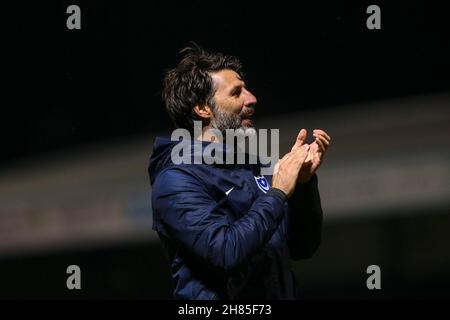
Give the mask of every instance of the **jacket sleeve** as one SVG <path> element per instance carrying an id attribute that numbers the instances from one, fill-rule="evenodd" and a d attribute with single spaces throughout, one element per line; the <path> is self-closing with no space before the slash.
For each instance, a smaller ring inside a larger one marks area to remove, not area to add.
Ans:
<path id="1" fill-rule="evenodd" d="M 307 183 L 297 185 L 296 189 L 291 197 L 288 201 L 289 207 L 289 219 L 288 244 L 290 251 L 291 259 L 295 260 L 304 259 L 312 257 L 320 245 L 321 239 L 321 234 L 323 215 L 318 187 L 318 180 L 317 175 L 313 175 Z"/>
<path id="2" fill-rule="evenodd" d="M 217 202 L 208 193 L 203 183 L 183 170 L 172 168 L 161 173 L 156 180 L 152 189 L 152 201 L 155 229 L 170 239 L 179 247 L 212 265 L 226 271 L 235 267 L 256 252 L 269 241 L 283 217 L 285 197 L 283 193 L 273 189 L 256 199 L 247 213 L 240 219 L 230 222 L 225 204 L 226 198 Z"/>

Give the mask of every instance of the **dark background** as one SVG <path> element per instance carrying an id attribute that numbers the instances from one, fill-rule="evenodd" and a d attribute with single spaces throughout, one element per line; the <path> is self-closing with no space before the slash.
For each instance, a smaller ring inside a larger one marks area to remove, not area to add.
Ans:
<path id="1" fill-rule="evenodd" d="M 448 15 L 443 3 L 417 2 L 374 3 L 380 5 L 382 14 L 382 30 L 366 29 L 366 9 L 372 2 L 349 3 L 342 1 L 307 3 L 282 2 L 248 3 L 186 1 L 182 2 L 160 1 L 130 2 L 90 1 L 17 1 L 6 3 L 5 19 L 9 27 L 3 39 L 4 60 L 2 71 L 5 80 L 1 121 L 1 147 L 0 170 L 4 171 L 34 157 L 61 151 L 74 147 L 170 129 L 171 125 L 161 102 L 161 81 L 164 70 L 174 66 L 179 58 L 178 52 L 192 40 L 208 49 L 238 56 L 243 61 L 247 84 L 260 101 L 257 107 L 258 116 L 310 109 L 336 110 L 344 104 L 444 91 L 450 88 L 450 61 Z M 2 287 L 0 297 L 165 298 L 170 297 L 170 284 L 162 250 L 154 244 L 144 243 L 113 245 L 100 249 L 65 252 L 60 251 L 1 260 Z M 391 290 L 381 296 L 360 287 L 347 287 L 347 297 L 394 297 L 411 294 L 407 286 L 397 286 L 404 280 L 396 274 L 389 274 Z M 66 274 L 60 272 L 75 258 L 85 272 L 83 280 L 86 285 L 82 293 L 68 292 L 64 286 Z M 80 5 L 82 13 L 82 30 L 66 29 L 66 7 L 71 4 Z M 304 291 L 304 296 L 339 297 L 341 283 Z M 397 220 L 372 221 L 365 226 L 378 226 L 384 230 L 394 229 L 399 241 L 408 239 Z M 440 287 L 437 280 L 431 284 L 424 281 L 419 288 L 431 290 L 413 293 L 418 297 L 448 293 L 447 287 Z M 158 282 L 153 282 L 156 275 L 165 274 Z M 325 231 L 333 234 L 333 226 Z M 348 231 L 354 230 L 350 222 Z"/>
<path id="2" fill-rule="evenodd" d="M 76 1 L 82 12 L 82 30 L 66 29 L 66 7 L 74 2 L 67 1 L 20 2 L 8 2 L 11 32 L 6 35 L 4 74 L 6 82 L 1 131 L 2 143 L 2 165 L 18 159 L 67 147 L 168 128 L 170 123 L 164 111 L 160 96 L 162 75 L 165 70 L 175 65 L 179 57 L 178 52 L 192 40 L 208 49 L 236 55 L 243 61 L 247 84 L 259 99 L 258 116 L 275 112 L 267 106 L 276 105 L 276 113 L 311 108 L 335 108 L 345 103 L 440 91 L 450 88 L 449 29 L 443 4 L 424 2 L 397 2 L 382 5 L 382 30 L 366 29 L 366 8 L 372 2 L 349 3 L 341 1 L 297 4 L 289 2 L 246 3 L 149 1 L 143 2 Z"/>

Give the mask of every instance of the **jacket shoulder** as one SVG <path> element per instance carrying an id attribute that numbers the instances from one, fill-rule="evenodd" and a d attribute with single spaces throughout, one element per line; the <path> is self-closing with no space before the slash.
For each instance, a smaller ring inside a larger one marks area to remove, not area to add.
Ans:
<path id="1" fill-rule="evenodd" d="M 195 169 L 188 166 L 178 165 L 176 166 L 171 166 L 163 169 L 155 180 L 152 189 L 156 190 L 161 189 L 166 189 L 164 190 L 173 189 L 177 190 L 181 187 L 200 187 L 206 184 Z"/>

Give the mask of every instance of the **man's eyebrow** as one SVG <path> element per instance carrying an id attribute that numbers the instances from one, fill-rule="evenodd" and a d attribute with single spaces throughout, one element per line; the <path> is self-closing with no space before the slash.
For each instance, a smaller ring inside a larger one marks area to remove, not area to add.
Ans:
<path id="1" fill-rule="evenodd" d="M 244 87 L 245 88 L 246 86 L 244 82 L 241 83 L 232 87 L 233 88 L 229 91 L 231 95 L 232 94 L 236 92 L 236 91 Z"/>

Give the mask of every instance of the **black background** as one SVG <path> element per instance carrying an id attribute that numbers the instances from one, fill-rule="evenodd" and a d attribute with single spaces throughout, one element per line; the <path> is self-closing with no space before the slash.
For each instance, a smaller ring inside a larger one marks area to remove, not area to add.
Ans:
<path id="1" fill-rule="evenodd" d="M 448 21 L 443 3 L 413 2 L 377 3 L 381 8 L 382 30 L 366 29 L 367 7 L 371 2 L 354 3 L 341 1 L 327 2 L 244 2 L 240 3 L 188 1 L 184 2 L 162 1 L 128 2 L 92 1 L 10 1 L 4 16 L 10 29 L 4 38 L 6 57 L 4 61 L 5 90 L 1 128 L 2 146 L 1 164 L 9 164 L 32 155 L 53 152 L 62 148 L 171 128 L 160 97 L 163 71 L 177 64 L 179 51 L 192 40 L 208 49 L 238 56 L 243 61 L 247 84 L 258 98 L 257 114 L 261 115 L 311 108 L 335 108 L 346 103 L 445 90 L 449 88 L 449 35 Z M 72 3 L 81 7 L 82 30 L 68 30 L 66 26 L 66 9 Z"/>

